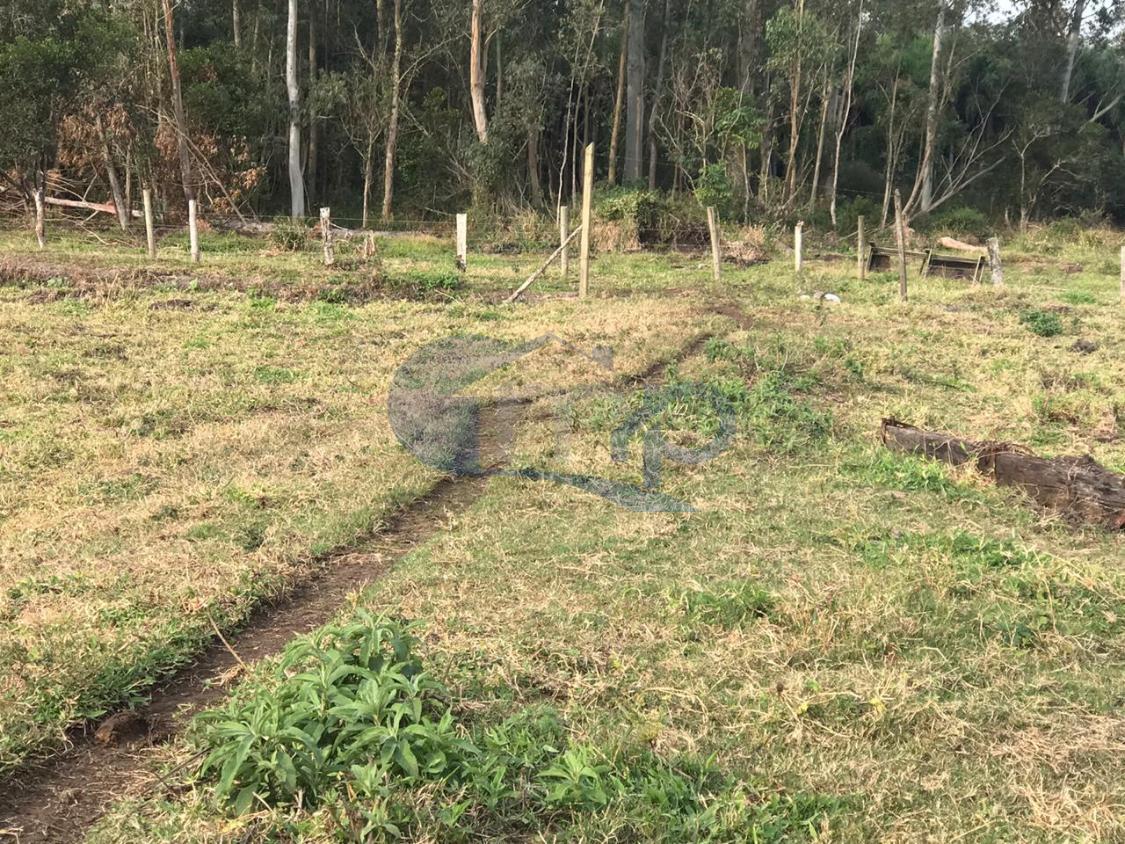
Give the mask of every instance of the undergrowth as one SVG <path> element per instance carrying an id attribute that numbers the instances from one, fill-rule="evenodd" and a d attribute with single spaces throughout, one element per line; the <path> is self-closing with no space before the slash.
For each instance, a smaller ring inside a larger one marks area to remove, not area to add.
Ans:
<path id="1" fill-rule="evenodd" d="M 573 740 L 557 711 L 547 706 L 527 708 L 500 722 L 474 722 L 457 714 L 446 689 L 423 668 L 411 625 L 360 611 L 354 620 L 292 643 L 283 654 L 276 675 L 248 682 L 228 705 L 197 717 L 191 740 L 205 756 L 197 777 L 215 784 L 215 798 L 235 813 L 300 808 L 318 811 L 344 840 L 386 840 L 423 834 L 447 840 L 552 832 L 603 838 L 612 834 L 634 840 L 799 841 L 818 831 L 840 804 L 836 799 L 795 795 L 765 796 L 723 774 L 712 761 L 693 758 L 663 760 L 646 744 L 609 747 Z M 738 614 L 766 612 L 770 603 L 756 595 Z M 722 608 L 719 623 L 738 623 Z"/>

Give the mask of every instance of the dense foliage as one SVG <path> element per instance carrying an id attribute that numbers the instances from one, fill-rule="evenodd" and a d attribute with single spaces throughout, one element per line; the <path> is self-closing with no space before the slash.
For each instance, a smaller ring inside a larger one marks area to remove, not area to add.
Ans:
<path id="1" fill-rule="evenodd" d="M 901 190 L 910 217 L 949 212 L 962 222 L 1005 219 L 1022 225 L 1043 217 L 1125 216 L 1125 51 L 1121 0 L 785 0 L 298 0 L 296 42 L 287 46 L 285 0 L 182 0 L 165 11 L 162 0 L 8 0 L 0 14 L 0 171 L 7 196 L 26 196 L 35 184 L 109 201 L 134 202 L 139 184 L 151 185 L 167 211 L 178 212 L 190 188 L 213 213 L 272 213 L 286 207 L 290 193 L 286 58 L 292 51 L 300 88 L 297 112 L 303 182 L 311 203 L 416 218 L 475 204 L 503 211 L 571 200 L 581 178 L 581 146 L 596 144 L 599 177 L 717 205 L 727 219 L 766 215 L 803 218 L 844 229 L 861 213 L 885 220 L 895 188 Z M 167 21 L 176 47 L 192 169 L 185 177 L 179 160 Z M 478 49 L 472 51 L 474 7 L 480 11 Z"/>

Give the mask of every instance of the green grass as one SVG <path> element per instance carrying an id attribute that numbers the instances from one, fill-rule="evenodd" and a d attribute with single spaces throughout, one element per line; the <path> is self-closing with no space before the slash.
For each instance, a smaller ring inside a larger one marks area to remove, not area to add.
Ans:
<path id="1" fill-rule="evenodd" d="M 660 374 L 668 401 L 645 428 L 692 449 L 716 434 L 715 394 L 733 406 L 739 431 L 730 450 L 702 465 L 661 464 L 662 491 L 694 505 L 695 513 L 632 513 L 570 486 L 494 477 L 480 500 L 355 601 L 331 629 L 381 630 L 386 618 L 414 620 L 412 655 L 429 681 L 416 722 L 447 760 L 419 774 L 365 750 L 346 764 L 313 761 L 299 801 L 268 741 L 262 798 L 248 816 L 215 789 L 223 771 L 183 767 L 198 747 L 229 753 L 230 743 L 208 729 L 145 754 L 171 777 L 138 800 L 121 802 L 92 834 L 91 840 L 353 840 L 371 823 L 374 836 L 441 839 L 656 840 L 821 840 L 1115 840 L 1125 836 L 1121 689 L 1125 687 L 1125 581 L 1120 537 L 1070 526 L 973 472 L 888 453 L 876 440 L 884 416 L 971 438 L 1027 443 L 1047 455 L 1090 453 L 1107 466 L 1125 468 L 1120 407 L 1125 406 L 1125 327 L 1100 238 L 1048 243 L 1034 233 L 1009 249 L 1006 289 L 913 278 L 910 304 L 899 305 L 891 276 L 854 281 L 850 264 L 811 263 L 799 281 L 785 263 L 726 272 L 717 289 L 700 255 L 599 255 L 592 289 L 616 296 L 587 303 L 553 299 L 514 309 L 493 304 L 533 269 L 538 255 L 475 255 L 454 300 L 403 294 L 369 305 L 186 291 L 134 291 L 118 298 L 42 301 L 33 288 L 0 287 L 0 316 L 13 351 L 1 355 L 0 489 L 3 607 L 9 626 L 0 654 L 35 681 L 2 688 L 8 757 L 23 755 L 76 716 L 143 693 L 148 679 L 184 659 L 207 635 L 206 612 L 228 621 L 299 571 L 304 555 L 346 545 L 432 479 L 396 449 L 377 412 L 395 363 L 435 336 L 470 332 L 518 340 L 554 331 L 583 348 L 614 345 L 617 372 L 639 371 L 706 327 L 715 335 L 695 356 Z M 476 385 L 483 394 L 585 388 L 538 404 L 514 443 L 513 464 L 641 484 L 642 430 L 622 463 L 612 460 L 611 434 L 645 402 L 638 387 L 608 392 L 586 361 L 558 349 Z M 209 723 L 251 724 L 261 705 L 298 718 L 296 662 L 260 664 Z M 431 239 L 381 243 L 384 267 L 438 276 L 450 269 L 446 246 Z M 214 253 L 214 263 L 284 275 L 316 264 L 314 254 Z M 1020 318 L 1030 311 L 1059 316 L 1064 334 L 1038 337 Z M 702 316 L 709 303 L 735 299 L 750 325 Z M 798 298 L 811 290 L 839 291 L 845 302 L 833 307 Z M 1091 355 L 1071 350 L 1078 337 L 1099 344 Z M 168 298 L 188 298 L 192 307 L 152 308 Z M 569 289 L 556 275 L 536 289 Z"/>

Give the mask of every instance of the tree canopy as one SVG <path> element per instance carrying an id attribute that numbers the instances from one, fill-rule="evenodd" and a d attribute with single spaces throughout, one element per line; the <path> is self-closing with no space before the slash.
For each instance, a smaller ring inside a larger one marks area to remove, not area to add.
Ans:
<path id="1" fill-rule="evenodd" d="M 1090 214 L 1125 219 L 1125 43 L 1122 0 L 1016 0 L 999 8 L 980 0 L 297 0 L 295 42 L 287 44 L 288 0 L 181 0 L 172 10 L 172 52 L 161 0 L 8 0 L 0 12 L 0 172 L 9 190 L 25 192 L 40 184 L 130 203 L 113 182 L 151 186 L 167 209 L 179 208 L 184 177 L 211 213 L 275 213 L 288 207 L 295 179 L 312 204 L 334 204 L 363 216 L 431 216 L 477 204 L 505 211 L 571 202 L 580 184 L 582 146 L 596 144 L 599 176 L 624 174 L 627 189 L 674 191 L 720 207 L 727 218 L 804 217 L 844 228 L 858 213 L 885 220 L 893 191 L 900 188 L 912 216 L 973 210 L 1026 224 L 1039 217 Z M 170 57 L 177 53 L 185 126 L 176 120 Z M 193 166 L 182 170 L 177 143 L 183 134 Z M 287 92 L 287 57 L 299 88 Z"/>

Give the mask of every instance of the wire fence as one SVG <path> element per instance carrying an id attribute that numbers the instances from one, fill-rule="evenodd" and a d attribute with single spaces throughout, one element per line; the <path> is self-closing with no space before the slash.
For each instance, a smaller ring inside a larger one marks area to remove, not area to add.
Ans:
<path id="1" fill-rule="evenodd" d="M 864 277 L 871 253 L 892 251 L 893 247 L 875 248 L 875 237 L 886 234 L 888 228 L 875 225 L 865 231 L 864 243 L 859 242 L 860 227 L 845 234 L 833 231 L 829 240 L 811 244 L 806 236 L 814 230 L 802 223 L 793 230 L 792 250 L 795 270 L 799 276 L 806 261 L 856 262 L 858 275 Z M 441 214 L 420 218 L 367 219 L 349 214 L 341 216 L 333 215 L 329 212 L 333 240 L 365 240 L 369 237 L 425 235 L 449 238 L 451 251 L 459 248 L 455 242 L 458 214 Z M 53 208 L 49 227 L 83 234 L 107 246 L 145 250 L 149 227 L 144 219 L 134 216 L 128 232 L 121 230 L 115 217 L 99 209 L 80 215 L 76 209 Z M 295 219 L 279 215 L 269 219 L 244 215 L 208 213 L 197 216 L 198 234 L 230 233 L 254 236 L 284 235 L 286 226 L 306 230 L 310 248 L 323 238 L 321 217 L 307 216 Z M 181 238 L 191 243 L 190 220 L 164 217 L 150 222 L 154 251 L 162 241 Z M 31 228 L 28 214 L 10 211 L 0 216 L 13 228 L 17 226 Z M 940 259 L 938 249 L 924 249 L 923 276 L 929 266 L 931 256 Z M 1125 303 L 1125 250 L 1123 246 L 1121 254 L 1121 298 Z M 553 222 L 540 220 L 540 234 L 552 232 Z M 854 249 L 839 252 L 831 246 L 852 242 Z M 537 247 L 550 246 L 550 239 L 532 238 Z M 1054 259 L 1060 271 L 1067 267 L 1067 261 Z M 702 253 L 708 244 L 698 244 Z M 512 220 L 507 225 L 514 226 L 520 221 Z"/>

